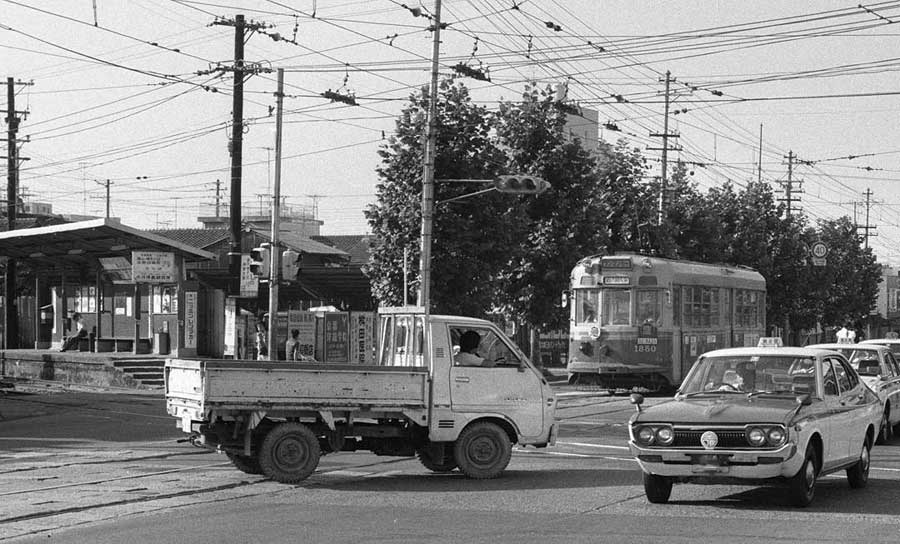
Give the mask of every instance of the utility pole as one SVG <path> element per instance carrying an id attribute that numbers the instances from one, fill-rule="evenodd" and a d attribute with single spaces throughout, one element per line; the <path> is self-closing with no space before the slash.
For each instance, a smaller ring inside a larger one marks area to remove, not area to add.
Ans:
<path id="1" fill-rule="evenodd" d="M 105 182 L 97 181 L 98 184 L 105 187 L 106 194 L 105 199 L 106 208 L 106 213 L 105 217 L 108 218 L 110 217 L 110 188 L 111 182 L 109 178 Z"/>
<path id="2" fill-rule="evenodd" d="M 759 140 L 758 155 L 758 183 L 761 183 L 762 179 L 762 151 L 763 129 L 763 124 L 760 124 Z"/>
<path id="3" fill-rule="evenodd" d="M 431 77 L 424 160 L 422 199 L 422 216 L 420 266 L 420 283 L 418 297 L 418 305 L 424 307 L 426 315 L 430 313 L 431 256 L 434 201 L 434 177 L 436 134 L 436 121 L 439 65 L 441 18 L 441 0 L 435 0 L 435 6 L 432 20 L 433 38 L 433 47 Z"/>
<path id="4" fill-rule="evenodd" d="M 267 333 L 267 340 L 269 360 L 277 360 L 278 356 L 276 341 L 276 328 L 278 308 L 278 295 L 281 276 L 279 235 L 281 201 L 280 197 L 281 175 L 283 100 L 284 96 L 283 91 L 284 69 L 277 68 L 277 85 L 276 100 L 277 104 L 276 123 L 275 160 L 275 173 L 271 212 L 271 227 L 270 236 L 271 242 L 269 296 L 268 306 L 269 310 L 269 321 Z"/>
<path id="5" fill-rule="evenodd" d="M 791 150 L 786 158 L 788 159 L 788 169 L 787 180 L 780 183 L 784 188 L 785 197 L 777 199 L 779 201 L 786 202 L 786 215 L 789 219 L 792 216 L 793 202 L 800 202 L 800 198 L 792 196 L 796 193 L 803 193 L 803 190 L 799 188 L 794 189 L 794 182 L 802 186 L 802 180 L 793 180 L 793 165 L 796 157 Z"/>
<path id="6" fill-rule="evenodd" d="M 869 221 L 870 215 L 871 200 L 872 192 L 870 188 L 868 188 L 864 194 L 866 198 L 865 204 L 866 208 L 865 215 L 865 225 L 861 226 L 857 225 L 857 228 L 865 231 L 864 237 L 865 241 L 865 248 L 869 248 L 869 236 L 877 236 L 877 234 L 870 234 L 869 230 L 874 230 L 878 227 L 870 225 Z"/>
<path id="7" fill-rule="evenodd" d="M 7 100 L 6 121 L 8 126 L 7 135 L 7 166 L 8 172 L 7 195 L 7 227 L 9 231 L 15 230 L 18 207 L 18 178 L 20 157 L 18 155 L 18 129 L 20 121 L 19 113 L 24 116 L 28 113 L 16 111 L 15 100 L 15 91 L 16 85 L 30 85 L 30 83 L 15 82 L 13 77 L 7 77 Z M 18 347 L 18 316 L 16 298 L 17 262 L 12 258 L 7 258 L 4 286 L 4 311 L 3 348 L 12 349 Z"/>
<path id="8" fill-rule="evenodd" d="M 218 178 L 216 181 L 215 211 L 215 217 L 220 217 L 221 182 Z"/>
<path id="9" fill-rule="evenodd" d="M 667 70 L 665 80 L 659 80 L 665 82 L 665 97 L 663 133 L 651 133 L 650 136 L 662 138 L 662 148 L 647 148 L 650 150 L 660 150 L 662 154 L 661 184 L 658 202 L 658 209 L 657 226 L 661 227 L 663 223 L 665 195 L 667 190 L 667 174 L 668 150 L 677 151 L 681 149 L 677 147 L 673 148 L 669 148 L 669 138 L 677 138 L 679 134 L 673 134 L 669 133 L 670 90 L 670 84 L 676 80 L 671 77 L 671 72 Z"/>

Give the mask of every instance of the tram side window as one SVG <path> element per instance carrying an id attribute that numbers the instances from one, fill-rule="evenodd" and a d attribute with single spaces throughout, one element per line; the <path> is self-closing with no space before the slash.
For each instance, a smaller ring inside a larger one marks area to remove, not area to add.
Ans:
<path id="1" fill-rule="evenodd" d="M 715 288 L 695 286 L 688 286 L 684 288 L 683 299 L 684 325 L 690 327 L 705 327 L 718 326 L 720 322 L 719 288 Z"/>
<path id="2" fill-rule="evenodd" d="M 576 323 L 597 323 L 598 319 L 598 291 L 594 289 L 577 289 L 575 292 L 575 310 L 576 314 L 575 319 Z"/>
<path id="3" fill-rule="evenodd" d="M 758 291 L 740 289 L 735 291 L 735 302 L 734 306 L 735 320 L 735 325 L 739 327 L 756 327 L 761 325 L 761 303 L 763 299 Z"/>
<path id="4" fill-rule="evenodd" d="M 631 322 L 630 318 L 631 304 L 631 290 L 604 290 L 601 297 L 602 309 L 601 315 L 602 325 L 629 325 Z"/>
<path id="5" fill-rule="evenodd" d="M 637 292 L 637 324 L 641 325 L 646 324 L 651 324 L 655 326 L 660 326 L 660 314 L 659 291 L 654 290 L 652 291 L 642 290 Z"/>

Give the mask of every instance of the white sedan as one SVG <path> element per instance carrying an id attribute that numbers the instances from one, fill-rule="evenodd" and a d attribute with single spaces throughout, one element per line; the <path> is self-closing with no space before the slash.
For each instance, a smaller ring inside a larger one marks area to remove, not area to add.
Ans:
<path id="1" fill-rule="evenodd" d="M 878 438 L 879 443 L 887 443 L 892 437 L 895 429 L 900 423 L 900 365 L 890 348 L 873 342 L 855 343 L 839 343 L 817 344 L 806 347 L 831 350 L 843 354 L 857 371 L 862 381 L 877 394 L 883 405 L 881 426 Z"/>

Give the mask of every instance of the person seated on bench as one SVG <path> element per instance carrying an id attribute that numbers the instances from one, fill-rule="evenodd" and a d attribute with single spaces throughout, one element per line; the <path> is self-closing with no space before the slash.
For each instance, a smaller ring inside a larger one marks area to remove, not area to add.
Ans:
<path id="1" fill-rule="evenodd" d="M 62 352 L 73 349 L 78 349 L 80 340 L 83 338 L 87 338 L 88 334 L 86 329 L 84 327 L 81 314 L 79 312 L 75 312 L 72 317 L 76 328 L 76 334 L 65 339 L 65 340 L 60 350 Z"/>

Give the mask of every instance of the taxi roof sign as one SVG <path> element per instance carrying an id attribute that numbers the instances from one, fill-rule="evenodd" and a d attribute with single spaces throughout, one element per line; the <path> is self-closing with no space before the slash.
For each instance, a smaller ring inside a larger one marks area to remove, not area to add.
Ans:
<path id="1" fill-rule="evenodd" d="M 757 347 L 783 347 L 783 341 L 781 337 L 760 337 Z"/>
<path id="2" fill-rule="evenodd" d="M 840 344 L 855 344 L 854 339 L 847 337 L 842 337 L 837 339 L 837 343 Z"/>

